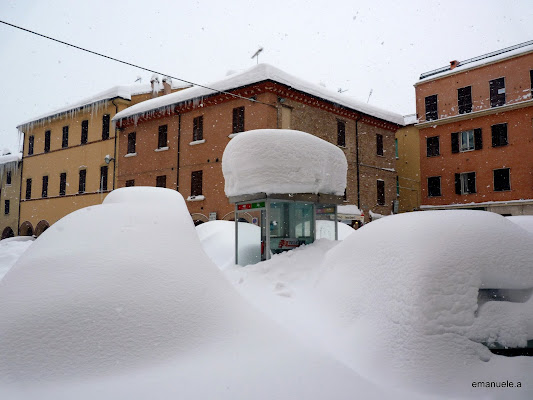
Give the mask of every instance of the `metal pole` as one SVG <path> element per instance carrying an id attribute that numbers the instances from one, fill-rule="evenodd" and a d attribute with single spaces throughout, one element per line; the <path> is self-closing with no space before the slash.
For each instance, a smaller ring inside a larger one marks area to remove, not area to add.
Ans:
<path id="1" fill-rule="evenodd" d="M 237 202 L 235 205 L 235 229 L 235 265 L 238 265 L 238 217 L 237 213 L 238 209 Z"/>

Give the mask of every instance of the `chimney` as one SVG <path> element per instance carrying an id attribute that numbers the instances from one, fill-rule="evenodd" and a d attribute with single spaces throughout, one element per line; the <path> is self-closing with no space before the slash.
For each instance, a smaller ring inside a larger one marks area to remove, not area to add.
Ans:
<path id="1" fill-rule="evenodd" d="M 459 66 L 459 61 L 455 60 L 451 61 L 450 62 L 450 70 L 452 70 L 456 67 Z"/>
<path id="2" fill-rule="evenodd" d="M 157 75 L 155 74 L 153 74 L 150 80 L 151 84 L 152 92 L 152 98 L 158 97 L 157 96 L 159 89 L 159 79 Z"/>
<path id="3" fill-rule="evenodd" d="M 170 94 L 171 93 L 171 89 L 172 79 L 169 77 L 164 77 L 162 81 L 163 81 L 163 87 L 164 95 Z"/>

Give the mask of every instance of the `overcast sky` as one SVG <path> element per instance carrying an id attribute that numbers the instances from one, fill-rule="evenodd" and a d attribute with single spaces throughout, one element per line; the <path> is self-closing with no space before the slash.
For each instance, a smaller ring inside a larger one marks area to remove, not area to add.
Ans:
<path id="1" fill-rule="evenodd" d="M 255 64 L 251 57 L 260 46 L 265 48 L 258 59 L 314 83 L 320 83 L 332 90 L 345 89 L 344 95 L 366 102 L 371 92 L 369 103 L 404 115 L 415 113 L 414 84 L 422 72 L 444 66 L 454 59 L 462 60 L 533 39 L 533 4 L 532 0 L 406 1 L 391 0 L 375 1 L 264 1 L 125 1 L 93 0 L 79 3 L 68 0 L 46 1 L 22 1 L 0 0 L 0 19 L 43 34 L 174 76 L 202 84 L 223 78 L 228 71 L 245 69 Z M 16 149 L 19 143 L 16 125 L 116 85 L 133 83 L 139 75 L 148 83 L 151 73 L 88 54 L 5 25 L 0 23 L 0 148 Z"/>

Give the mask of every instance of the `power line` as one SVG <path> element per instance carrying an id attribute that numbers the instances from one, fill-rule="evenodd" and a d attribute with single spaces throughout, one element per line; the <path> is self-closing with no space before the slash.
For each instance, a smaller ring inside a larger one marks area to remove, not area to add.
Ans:
<path id="1" fill-rule="evenodd" d="M 43 34 L 0 20 L 0 22 L 11 27 L 51 40 L 74 48 L 80 50 L 124 64 L 153 73 L 169 77 L 176 80 L 190 84 L 194 86 L 198 86 L 212 91 L 229 95 L 238 98 L 270 106 L 274 106 L 271 104 L 265 103 L 252 98 L 249 98 L 225 91 L 214 89 L 210 87 L 179 78 L 166 74 L 147 68 L 125 61 L 103 54 L 78 46 Z"/>

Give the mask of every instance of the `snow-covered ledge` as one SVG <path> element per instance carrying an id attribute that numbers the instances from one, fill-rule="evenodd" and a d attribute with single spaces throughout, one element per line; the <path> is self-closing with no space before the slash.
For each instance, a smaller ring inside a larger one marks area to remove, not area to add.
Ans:
<path id="1" fill-rule="evenodd" d="M 190 142 L 189 145 L 196 145 L 205 143 L 205 139 L 201 139 L 203 140 L 198 140 Z"/>
<path id="2" fill-rule="evenodd" d="M 169 150 L 169 147 L 167 146 L 165 147 L 158 148 L 153 151 L 157 152 L 160 152 Z"/>
<path id="3" fill-rule="evenodd" d="M 230 139 L 238 135 L 239 134 L 243 132 L 236 132 L 238 133 L 233 133 L 229 135 L 228 134 L 228 138 L 230 138 Z"/>
<path id="4" fill-rule="evenodd" d="M 186 201 L 201 201 L 205 200 L 205 196 L 203 195 L 199 195 L 195 196 L 191 196 L 187 197 Z"/>
<path id="5" fill-rule="evenodd" d="M 137 155 L 136 151 L 135 153 L 128 153 L 124 156 L 125 158 L 130 157 L 138 156 Z"/>

